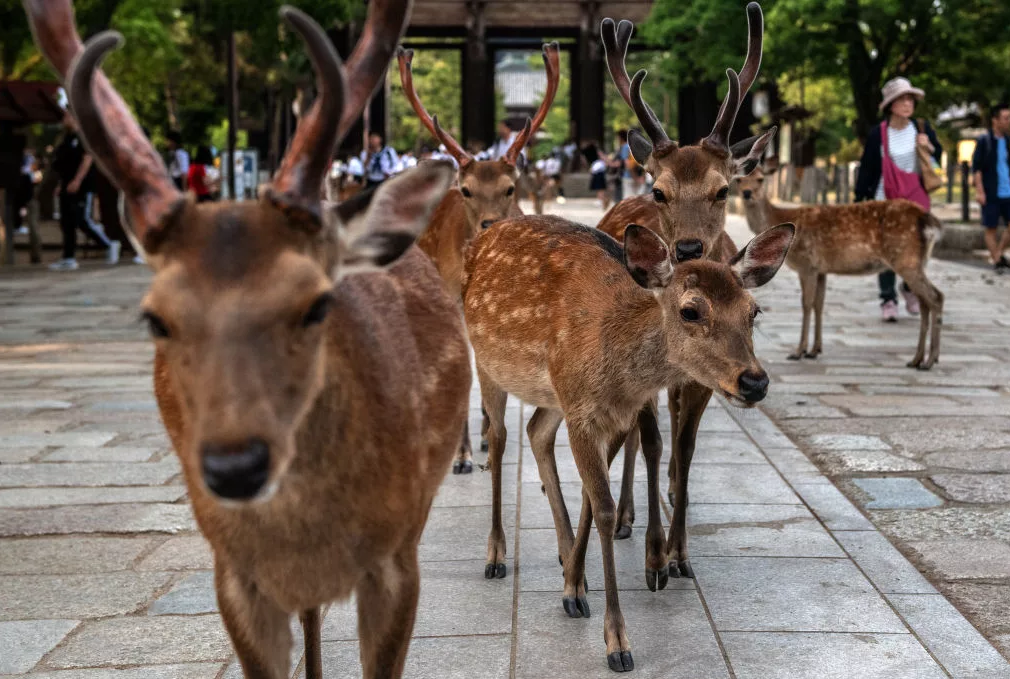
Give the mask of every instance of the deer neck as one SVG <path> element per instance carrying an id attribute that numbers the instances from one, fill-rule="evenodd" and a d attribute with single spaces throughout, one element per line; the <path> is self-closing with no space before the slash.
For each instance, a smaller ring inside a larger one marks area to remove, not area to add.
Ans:
<path id="1" fill-rule="evenodd" d="M 604 326 L 603 339 L 603 348 L 608 357 L 612 358 L 628 373 L 629 381 L 644 393 L 652 393 L 667 385 L 683 381 L 685 373 L 670 357 L 676 353 L 670 346 L 677 343 L 677 338 L 670 333 L 670 320 L 660 292 L 639 289 L 641 294 L 636 294 L 631 302 L 619 305 Z"/>
<path id="2" fill-rule="evenodd" d="M 772 206 L 769 198 L 765 195 L 760 195 L 749 201 L 744 200 L 744 210 L 748 225 L 754 234 L 761 234 L 773 225 L 771 217 Z"/>

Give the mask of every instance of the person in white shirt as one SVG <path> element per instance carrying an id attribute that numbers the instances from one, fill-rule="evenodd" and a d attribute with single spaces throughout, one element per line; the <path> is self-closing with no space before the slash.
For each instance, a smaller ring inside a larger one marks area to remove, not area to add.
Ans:
<path id="1" fill-rule="evenodd" d="M 167 136 L 170 154 L 169 172 L 173 182 L 180 191 L 184 191 L 187 189 L 186 180 L 189 171 L 190 159 L 189 154 L 182 147 L 182 141 L 181 134 L 177 131 L 170 131 Z"/>
<path id="2" fill-rule="evenodd" d="M 362 153 L 362 161 L 365 167 L 366 188 L 377 186 L 394 174 L 399 159 L 395 151 L 390 146 L 386 145 L 382 133 L 372 131 L 369 135 L 368 151 Z"/>

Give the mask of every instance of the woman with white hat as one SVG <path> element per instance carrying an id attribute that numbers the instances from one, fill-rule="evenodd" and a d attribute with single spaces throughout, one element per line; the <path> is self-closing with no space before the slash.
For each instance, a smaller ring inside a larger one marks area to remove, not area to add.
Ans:
<path id="1" fill-rule="evenodd" d="M 919 167 L 916 146 L 927 148 L 931 157 L 938 162 L 943 152 L 935 132 L 925 120 L 918 122 L 913 119 L 916 101 L 921 101 L 924 96 L 923 90 L 914 87 L 907 78 L 897 77 L 888 81 L 882 89 L 882 102 L 879 107 L 883 114 L 882 123 L 870 130 L 866 140 L 855 191 L 855 201 L 901 198 L 912 200 L 928 211 L 930 206 L 929 196 L 922 185 L 921 173 L 932 169 Z M 882 319 L 886 322 L 896 322 L 898 309 L 895 275 L 893 271 L 885 271 L 879 275 Z M 919 174 L 919 181 L 894 187 L 885 183 L 885 163 L 898 172 L 890 176 L 904 174 Z M 903 282 L 901 289 L 909 313 L 915 315 L 919 313 L 918 299 Z"/>

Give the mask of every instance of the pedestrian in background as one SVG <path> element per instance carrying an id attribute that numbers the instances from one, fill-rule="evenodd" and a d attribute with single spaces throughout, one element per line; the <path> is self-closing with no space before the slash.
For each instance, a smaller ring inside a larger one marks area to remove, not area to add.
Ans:
<path id="1" fill-rule="evenodd" d="M 169 172 L 172 179 L 178 189 L 183 192 L 186 190 L 186 179 L 188 175 L 190 163 L 190 158 L 188 152 L 183 148 L 181 134 L 177 131 L 172 130 L 167 135 L 170 155 L 169 164 Z"/>
<path id="2" fill-rule="evenodd" d="M 972 162 L 972 169 L 977 199 L 981 207 L 981 222 L 984 229 L 985 241 L 996 273 L 1003 274 L 1010 268 L 1010 264 L 1003 253 L 1010 244 L 1010 228 L 1005 229 L 1001 239 L 997 240 L 997 231 L 1001 218 L 1005 226 L 1010 227 L 1010 159 L 1008 155 L 1008 139 L 1010 135 L 1010 104 L 1000 103 L 993 106 L 990 113 L 990 130 L 977 140 Z"/>

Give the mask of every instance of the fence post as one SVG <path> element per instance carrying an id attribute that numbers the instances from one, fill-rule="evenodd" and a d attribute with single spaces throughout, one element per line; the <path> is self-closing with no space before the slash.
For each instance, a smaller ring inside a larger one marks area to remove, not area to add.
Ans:
<path id="1" fill-rule="evenodd" d="M 969 202 L 969 177 L 970 169 L 967 162 L 961 162 L 962 184 L 962 194 L 961 198 L 962 210 L 962 221 L 967 222 L 970 220 Z"/>
<path id="2" fill-rule="evenodd" d="M 956 163 L 948 159 L 947 168 L 947 204 L 953 203 L 953 192 L 956 179 L 957 168 Z"/>

